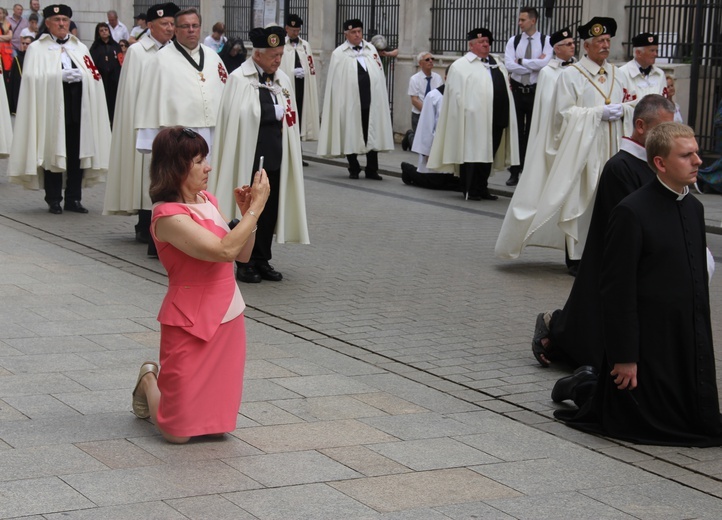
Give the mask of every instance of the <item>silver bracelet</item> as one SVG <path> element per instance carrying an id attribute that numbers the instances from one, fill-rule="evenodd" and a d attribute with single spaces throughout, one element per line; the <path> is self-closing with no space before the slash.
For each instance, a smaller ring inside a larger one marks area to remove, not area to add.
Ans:
<path id="1" fill-rule="evenodd" d="M 252 230 L 252 234 L 255 233 L 256 233 L 258 226 L 254 226 L 256 227 Z"/>
<path id="2" fill-rule="evenodd" d="M 249 209 L 246 213 L 258 219 L 258 217 L 256 213 L 254 211 Z"/>

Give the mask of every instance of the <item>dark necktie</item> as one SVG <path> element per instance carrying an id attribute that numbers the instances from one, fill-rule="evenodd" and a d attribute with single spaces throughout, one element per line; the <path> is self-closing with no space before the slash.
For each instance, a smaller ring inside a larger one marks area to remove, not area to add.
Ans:
<path id="1" fill-rule="evenodd" d="M 69 36 L 63 39 L 58 38 L 56 41 L 59 44 L 64 44 L 69 40 Z"/>
<path id="2" fill-rule="evenodd" d="M 646 67 L 648 68 L 644 68 L 640 66 L 639 69 L 641 73 L 645 76 L 648 76 L 650 73 L 652 69 L 652 66 Z"/>
<path id="3" fill-rule="evenodd" d="M 360 46 L 353 46 L 353 49 L 357 51 L 359 51 L 363 48 Z"/>
<path id="4" fill-rule="evenodd" d="M 489 59 L 487 58 L 480 58 L 482 62 L 487 63 L 489 63 Z"/>
<path id="5" fill-rule="evenodd" d="M 430 76 L 425 78 L 427 83 L 426 85 L 425 94 L 424 94 L 425 96 L 430 92 L 431 88 L 431 84 L 430 84 L 432 77 Z"/>
<path id="6" fill-rule="evenodd" d="M 274 77 L 274 75 L 272 74 L 263 73 L 261 76 L 261 83 L 263 83 L 268 84 L 273 83 Z"/>
<path id="7" fill-rule="evenodd" d="M 561 63 L 562 67 L 565 67 L 572 64 L 573 62 L 573 60 L 569 59 L 571 60 L 565 61 Z"/>
<path id="8" fill-rule="evenodd" d="M 300 39 L 298 38 L 291 38 L 289 39 L 290 43 L 298 44 L 300 41 Z"/>

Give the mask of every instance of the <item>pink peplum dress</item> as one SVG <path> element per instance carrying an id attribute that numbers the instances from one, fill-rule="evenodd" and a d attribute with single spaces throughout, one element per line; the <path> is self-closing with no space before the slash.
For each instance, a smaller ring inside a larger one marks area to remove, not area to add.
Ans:
<path id="1" fill-rule="evenodd" d="M 242 392 L 246 342 L 243 312 L 245 305 L 235 280 L 233 262 L 211 262 L 192 258 L 169 243 L 158 241 L 155 235 L 155 224 L 157 219 L 178 214 L 188 215 L 197 223 L 220 237 L 225 236 L 230 230 L 217 208 L 217 198 L 205 191 L 200 194 L 206 202 L 198 204 L 172 203 L 158 203 L 153 208 L 151 231 L 157 246 L 159 259 L 168 273 L 169 286 L 157 318 L 161 324 L 160 369 L 158 384 L 161 395 L 157 417 L 158 426 L 166 433 L 176 436 L 197 436 L 235 431 Z"/>

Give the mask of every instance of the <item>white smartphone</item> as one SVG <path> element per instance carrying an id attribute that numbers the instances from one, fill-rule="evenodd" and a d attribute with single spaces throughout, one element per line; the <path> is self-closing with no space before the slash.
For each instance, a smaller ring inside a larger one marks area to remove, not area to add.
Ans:
<path id="1" fill-rule="evenodd" d="M 260 172 L 263 170 L 264 158 L 264 156 L 261 156 L 259 160 L 259 166 L 257 171 Z"/>

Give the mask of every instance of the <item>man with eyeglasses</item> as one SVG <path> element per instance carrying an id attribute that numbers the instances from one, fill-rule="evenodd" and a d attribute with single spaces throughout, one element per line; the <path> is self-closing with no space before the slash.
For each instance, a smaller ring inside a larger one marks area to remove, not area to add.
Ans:
<path id="1" fill-rule="evenodd" d="M 638 100 L 648 94 L 654 94 L 667 95 L 667 85 L 665 73 L 655 64 L 658 53 L 658 46 L 659 40 L 658 35 L 650 33 L 642 33 L 632 37 L 632 43 L 634 58 L 620 67 L 620 71 L 624 74 L 630 87 L 628 97 L 632 100 Z"/>
<path id="2" fill-rule="evenodd" d="M 149 177 L 150 154 L 142 154 L 136 150 L 136 121 L 138 117 L 138 107 L 142 105 L 147 92 L 142 87 L 142 81 L 152 68 L 152 64 L 159 50 L 169 44 L 174 34 L 175 16 L 180 9 L 175 3 L 164 3 L 151 6 L 145 15 L 148 31 L 146 35 L 126 51 L 120 78 L 116 103 L 116 115 L 112 135 L 110 159 L 103 214 L 128 215 L 138 214 L 138 222 L 135 227 L 137 241 L 148 244 L 148 255 L 155 256 L 155 246 L 150 234 L 151 212 L 152 205 L 148 191 L 150 182 Z"/>
<path id="3" fill-rule="evenodd" d="M 366 154 L 365 178 L 376 180 L 383 180 L 378 171 L 378 152 L 394 150 L 393 132 L 384 69 L 377 49 L 363 38 L 363 22 L 358 19 L 345 20 L 343 26 L 345 41 L 332 52 L 328 70 L 322 119 L 318 145 L 318 155 L 325 157 L 347 156 L 349 179 L 358 179 L 361 171 L 357 154 Z"/>
<path id="4" fill-rule="evenodd" d="M 104 180 L 108 165 L 110 142 L 110 127 L 102 80 L 86 46 L 68 31 L 73 10 L 65 4 L 53 4 L 43 10 L 47 32 L 29 46 L 25 57 L 18 111 L 22 116 L 16 119 L 8 171 L 10 181 L 31 189 L 45 188 L 45 198 L 51 214 L 62 214 L 63 210 L 79 213 L 89 213 L 81 203 L 82 188 Z M 60 207 L 65 186 L 64 206 Z"/>
<path id="5" fill-rule="evenodd" d="M 402 146 L 403 150 L 409 150 L 412 146 L 414 137 L 423 105 L 424 98 L 428 93 L 442 85 L 443 81 L 440 75 L 433 71 L 434 63 L 434 57 L 428 52 L 425 51 L 418 54 L 417 60 L 420 70 L 413 75 L 409 80 L 408 94 L 410 97 L 412 105 L 411 112 L 411 129 L 407 131 L 402 141 Z"/>

